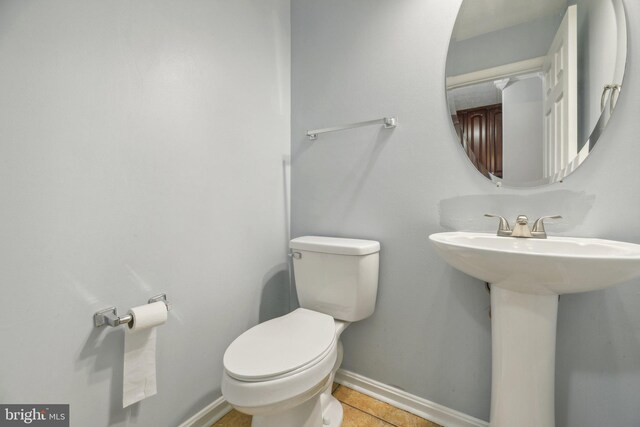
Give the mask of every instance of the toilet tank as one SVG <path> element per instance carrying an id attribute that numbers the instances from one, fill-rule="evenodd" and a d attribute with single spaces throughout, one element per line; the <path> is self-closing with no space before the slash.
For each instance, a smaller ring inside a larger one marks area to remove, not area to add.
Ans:
<path id="1" fill-rule="evenodd" d="M 377 295 L 380 245 L 378 241 L 315 236 L 305 236 L 291 240 L 290 247 L 292 253 L 297 294 L 301 307 L 327 314 L 337 319 L 351 322 L 364 319 L 373 313 Z"/>

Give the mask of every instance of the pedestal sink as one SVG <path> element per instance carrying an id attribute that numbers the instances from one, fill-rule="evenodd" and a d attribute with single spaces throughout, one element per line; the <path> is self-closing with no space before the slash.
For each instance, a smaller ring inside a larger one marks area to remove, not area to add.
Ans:
<path id="1" fill-rule="evenodd" d="M 554 383 L 556 330 L 558 295 L 602 289 L 640 276 L 640 245 L 599 239 L 584 238 L 550 237 L 546 239 L 524 239 L 469 232 L 444 232 L 429 236 L 437 251 L 450 265 L 472 276 L 491 284 L 492 342 L 492 386 L 490 427 L 554 427 Z"/>

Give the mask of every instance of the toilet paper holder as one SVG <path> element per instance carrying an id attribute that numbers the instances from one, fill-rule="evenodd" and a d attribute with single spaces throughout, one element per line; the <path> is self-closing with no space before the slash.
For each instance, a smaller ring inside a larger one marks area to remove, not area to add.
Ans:
<path id="1" fill-rule="evenodd" d="M 130 313 L 123 316 L 118 316 L 116 307 L 110 307 L 99 311 L 94 314 L 94 327 L 100 327 L 106 325 L 114 327 L 132 322 L 133 317 Z M 168 312 L 171 308 L 171 304 L 167 301 L 166 293 L 163 293 L 152 297 L 148 300 L 148 304 L 150 304 L 161 301 L 165 303 Z"/>

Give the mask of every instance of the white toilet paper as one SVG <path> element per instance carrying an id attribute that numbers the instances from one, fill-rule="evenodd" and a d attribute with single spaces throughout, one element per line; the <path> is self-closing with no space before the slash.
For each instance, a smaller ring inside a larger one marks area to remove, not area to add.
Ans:
<path id="1" fill-rule="evenodd" d="M 133 315 L 133 321 L 127 325 L 125 335 L 123 383 L 123 408 L 151 396 L 157 394 L 156 379 L 156 327 L 166 322 L 167 318 L 167 310 L 164 302 L 160 301 L 132 308 L 129 312 Z"/>

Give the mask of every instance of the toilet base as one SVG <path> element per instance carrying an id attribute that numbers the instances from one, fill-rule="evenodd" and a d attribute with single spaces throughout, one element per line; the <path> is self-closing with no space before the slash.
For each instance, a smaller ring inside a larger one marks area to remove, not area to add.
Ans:
<path id="1" fill-rule="evenodd" d="M 288 410 L 274 414 L 268 415 L 254 415 L 251 426 L 254 427 L 341 427 L 343 419 L 343 412 L 342 407 L 338 400 L 332 396 L 324 393 L 320 393 L 303 403 Z"/>
<path id="2" fill-rule="evenodd" d="M 287 410 L 273 414 L 267 415 L 254 415 L 251 426 L 256 427 L 322 427 L 322 417 L 321 394 L 317 395 L 303 403 Z"/>
<path id="3" fill-rule="evenodd" d="M 342 425 L 343 417 L 343 410 L 342 406 L 338 400 L 334 397 L 326 394 L 322 394 L 321 398 L 323 410 L 323 427 L 339 427 Z"/>

